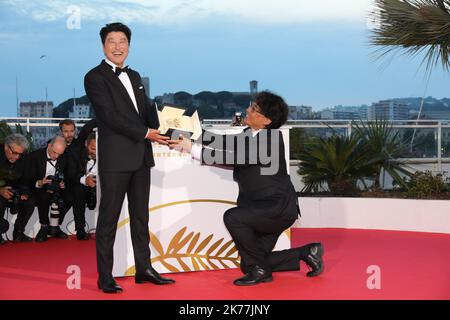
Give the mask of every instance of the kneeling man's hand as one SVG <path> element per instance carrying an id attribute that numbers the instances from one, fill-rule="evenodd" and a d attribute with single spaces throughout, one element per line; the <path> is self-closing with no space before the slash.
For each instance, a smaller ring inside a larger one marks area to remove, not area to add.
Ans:
<path id="1" fill-rule="evenodd" d="M 186 138 L 182 135 L 180 135 L 178 140 L 171 140 L 167 142 L 169 142 L 169 146 L 170 148 L 183 153 L 190 153 L 192 148 L 192 142 L 190 139 Z"/>

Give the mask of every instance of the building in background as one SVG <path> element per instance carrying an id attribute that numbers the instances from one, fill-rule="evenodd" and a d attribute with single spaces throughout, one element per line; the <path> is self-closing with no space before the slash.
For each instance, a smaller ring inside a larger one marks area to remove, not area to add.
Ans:
<path id="1" fill-rule="evenodd" d="M 288 119 L 291 120 L 302 120 L 313 119 L 313 114 L 312 107 L 308 106 L 302 106 L 304 105 L 300 106 L 289 106 L 289 110 Z"/>
<path id="2" fill-rule="evenodd" d="M 321 119 L 326 120 L 363 120 L 363 121 L 367 120 L 367 105 L 357 106 L 343 106 L 339 105 L 332 108 L 321 111 Z"/>
<path id="3" fill-rule="evenodd" d="M 19 117 L 34 118 L 53 118 L 53 101 L 38 101 L 36 102 L 20 102 L 19 111 Z M 45 146 L 48 140 L 58 129 L 47 127 L 31 127 L 30 130 L 32 134 L 35 147 L 40 147 Z M 43 120 L 42 123 L 49 122 L 48 120 Z"/>
<path id="4" fill-rule="evenodd" d="M 52 118 L 53 116 L 53 102 L 51 101 L 39 101 L 35 102 L 20 102 L 19 115 L 17 116 L 21 117 L 38 118 L 36 117 L 43 118 Z"/>
<path id="5" fill-rule="evenodd" d="M 74 105 L 73 107 L 73 111 L 71 112 L 69 112 L 69 118 L 89 119 L 91 116 L 90 117 L 91 107 L 88 105 Z"/>
<path id="6" fill-rule="evenodd" d="M 383 100 L 372 104 L 368 109 L 368 120 L 388 120 L 392 121 L 401 120 L 409 120 L 409 109 L 407 104 L 398 101 L 392 100 Z"/>
<path id="7" fill-rule="evenodd" d="M 251 81 L 250 82 L 250 94 L 253 98 L 258 92 L 258 82 L 255 80 Z"/>
<path id="8" fill-rule="evenodd" d="M 143 85 L 147 96 L 150 97 L 151 97 L 150 90 L 150 81 L 149 77 L 141 77 L 142 82 L 142 86 Z"/>

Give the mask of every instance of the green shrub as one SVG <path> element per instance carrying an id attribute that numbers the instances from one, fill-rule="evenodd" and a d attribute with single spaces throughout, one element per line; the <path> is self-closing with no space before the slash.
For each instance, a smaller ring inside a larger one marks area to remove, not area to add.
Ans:
<path id="1" fill-rule="evenodd" d="M 448 178 L 444 179 L 442 175 L 434 175 L 429 171 L 422 172 L 418 171 L 411 176 L 409 181 L 407 181 L 407 190 L 406 190 L 408 198 L 423 199 L 434 198 L 441 193 L 448 191 Z"/>

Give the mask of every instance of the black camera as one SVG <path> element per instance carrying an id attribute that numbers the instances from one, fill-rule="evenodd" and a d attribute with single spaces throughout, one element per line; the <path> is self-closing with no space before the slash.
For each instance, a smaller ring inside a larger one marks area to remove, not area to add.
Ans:
<path id="1" fill-rule="evenodd" d="M 86 193 L 86 204 L 89 210 L 93 210 L 96 208 L 97 200 L 96 185 L 95 187 L 91 187 L 87 186 Z M 96 180 L 96 175 L 91 175 L 95 182 Z"/>
<path id="2" fill-rule="evenodd" d="M 86 196 L 86 204 L 89 210 L 94 210 L 96 207 L 97 202 L 97 198 L 96 187 L 88 187 L 87 193 Z"/>
<path id="3" fill-rule="evenodd" d="M 63 182 L 64 178 L 64 174 L 62 173 L 57 172 L 55 175 L 50 175 L 46 178 L 49 180 L 51 180 L 51 182 L 50 183 L 45 185 L 46 191 L 51 193 L 59 191 L 60 187 L 60 183 Z"/>
<path id="4" fill-rule="evenodd" d="M 232 120 L 231 126 L 243 126 L 244 124 L 244 119 L 241 112 L 236 112 Z"/>
<path id="5" fill-rule="evenodd" d="M 57 192 L 52 193 L 52 196 L 50 201 L 51 203 L 55 203 L 57 207 L 59 212 L 63 212 L 65 209 L 65 203 L 62 196 L 61 195 L 59 191 L 55 191 Z"/>
<path id="6" fill-rule="evenodd" d="M 9 199 L 7 204 L 9 209 L 10 209 L 10 213 L 14 215 L 18 213 L 19 211 L 19 207 L 21 199 L 21 194 L 19 190 L 14 188 L 11 188 L 10 191 L 12 193 L 12 197 Z"/>
<path id="7" fill-rule="evenodd" d="M 52 181 L 50 183 L 45 185 L 45 187 L 46 191 L 52 194 L 51 201 L 51 203 L 55 203 L 57 205 L 58 209 L 61 213 L 65 208 L 65 204 L 63 199 L 60 193 L 60 183 L 64 181 L 64 174 L 56 171 L 55 175 L 51 175 L 47 176 L 47 179 Z"/>

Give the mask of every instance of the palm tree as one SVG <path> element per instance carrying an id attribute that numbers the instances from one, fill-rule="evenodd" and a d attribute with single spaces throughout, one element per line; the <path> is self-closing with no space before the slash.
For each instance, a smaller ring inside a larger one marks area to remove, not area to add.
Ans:
<path id="1" fill-rule="evenodd" d="M 376 120 L 366 123 L 353 123 L 356 132 L 355 135 L 366 147 L 366 152 L 365 156 L 370 159 L 373 167 L 373 174 L 371 178 L 373 185 L 373 189 L 380 189 L 380 179 L 382 171 L 388 173 L 398 185 L 404 188 L 408 187 L 403 179 L 411 175 L 403 161 L 399 160 L 404 153 L 407 145 L 400 135 L 399 131 L 395 130 L 390 122 L 385 120 Z M 384 186 L 384 178 L 383 183 Z"/>
<path id="2" fill-rule="evenodd" d="M 431 72 L 432 68 L 436 66 L 440 60 L 444 69 L 448 71 L 450 68 L 449 56 L 450 52 L 450 0 L 375 0 L 375 5 L 376 9 L 373 13 L 373 17 L 376 22 L 371 39 L 371 44 L 381 47 L 381 57 L 394 51 L 398 50 L 410 55 L 415 56 L 423 52 L 427 52 L 422 62 L 426 64 L 427 71 Z"/>
<path id="3" fill-rule="evenodd" d="M 304 144 L 298 155 L 300 162 L 298 173 L 302 176 L 305 186 L 302 191 L 305 192 L 317 192 L 327 187 L 333 193 L 338 195 L 353 194 L 357 192 L 357 182 L 373 175 L 374 168 L 372 164 L 374 160 L 367 158 L 367 147 L 355 134 L 348 137 L 335 134 L 331 137 L 327 138 L 315 138 Z"/>
<path id="4" fill-rule="evenodd" d="M 398 133 L 387 120 L 378 120 L 367 123 L 352 123 L 353 132 L 349 137 L 336 134 L 328 138 L 315 138 L 303 143 L 297 156 L 300 161 L 298 173 L 302 178 L 305 185 L 302 192 L 317 192 L 327 188 L 336 195 L 352 195 L 358 192 L 358 181 L 366 190 L 370 190 L 365 181 L 372 181 L 371 189 L 380 189 L 380 176 L 383 171 L 389 174 L 399 187 L 408 188 L 404 178 L 412 176 L 404 162 L 399 159 L 404 152 L 405 144 Z"/>
<path id="5" fill-rule="evenodd" d="M 6 137 L 12 133 L 16 133 L 21 134 L 26 137 L 28 141 L 30 146 L 28 151 L 30 151 L 34 150 L 33 138 L 31 132 L 27 132 L 20 124 L 16 124 L 15 127 L 15 131 L 8 125 L 6 121 L 0 121 L 0 144 L 3 144 Z"/>

